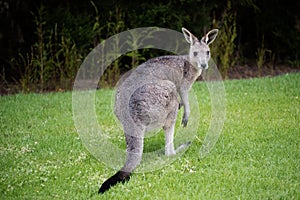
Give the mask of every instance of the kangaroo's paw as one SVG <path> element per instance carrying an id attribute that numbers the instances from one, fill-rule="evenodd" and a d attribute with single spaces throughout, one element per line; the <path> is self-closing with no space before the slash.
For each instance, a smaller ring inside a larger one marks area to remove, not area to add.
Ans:
<path id="1" fill-rule="evenodd" d="M 187 148 L 191 143 L 190 141 L 185 143 L 184 143 L 179 146 L 176 150 L 176 154 L 177 153 Z"/>
<path id="2" fill-rule="evenodd" d="M 188 118 L 185 114 L 182 119 L 182 123 L 183 127 L 186 127 L 188 122 Z"/>
<path id="3" fill-rule="evenodd" d="M 182 119 L 182 123 L 183 127 L 186 127 L 187 125 L 190 113 L 190 109 L 188 107 L 187 109 L 185 105 L 184 107 L 184 111 Z"/>

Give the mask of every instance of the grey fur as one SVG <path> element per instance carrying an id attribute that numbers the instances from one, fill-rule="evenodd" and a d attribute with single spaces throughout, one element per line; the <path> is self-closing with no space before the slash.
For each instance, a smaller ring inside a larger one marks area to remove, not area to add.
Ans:
<path id="1" fill-rule="evenodd" d="M 139 66 L 134 70 L 118 85 L 116 94 L 115 107 L 115 114 L 120 121 L 123 127 L 126 139 L 127 149 L 127 159 L 125 165 L 119 172 L 104 183 L 98 191 L 102 193 L 118 182 L 122 181 L 135 169 L 142 159 L 144 137 L 146 132 L 159 127 L 163 127 L 165 134 L 165 154 L 168 156 L 176 154 L 176 152 L 184 148 L 187 144 L 182 145 L 175 151 L 173 141 L 175 124 L 179 107 L 183 105 L 184 111 L 182 122 L 183 126 L 187 125 L 190 112 L 188 97 L 188 92 L 192 85 L 203 70 L 208 68 L 208 63 L 210 56 L 208 45 L 213 42 L 218 32 L 217 28 L 208 32 L 200 41 L 186 29 L 181 28 L 185 38 L 190 45 L 190 50 L 189 55 L 173 56 L 164 56 L 151 59 Z M 178 100 L 178 96 L 180 96 L 181 101 Z M 124 175 L 126 172 L 126 177 Z"/>

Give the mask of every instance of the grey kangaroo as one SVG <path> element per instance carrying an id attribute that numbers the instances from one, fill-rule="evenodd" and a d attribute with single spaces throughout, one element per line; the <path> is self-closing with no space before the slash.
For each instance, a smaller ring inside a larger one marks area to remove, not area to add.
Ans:
<path id="1" fill-rule="evenodd" d="M 182 125 L 187 126 L 190 110 L 188 99 L 188 92 L 192 85 L 203 70 L 208 68 L 208 62 L 210 58 L 210 49 L 208 45 L 214 41 L 218 33 L 218 29 L 214 29 L 210 31 L 200 40 L 192 34 L 187 29 L 182 28 L 183 35 L 190 46 L 189 55 L 184 55 L 164 56 L 151 59 L 147 61 L 139 66 L 119 84 L 116 91 L 115 108 L 115 114 L 120 121 L 123 127 L 127 146 L 127 157 L 125 165 L 114 175 L 103 183 L 98 192 L 103 193 L 119 182 L 123 183 L 129 179 L 132 171 L 135 169 L 142 159 L 144 136 L 146 132 L 156 128 L 163 127 L 165 134 L 165 155 L 170 156 L 175 154 L 181 149 L 189 145 L 189 143 L 181 145 L 175 151 L 173 141 L 175 125 L 179 107 L 183 106 L 184 110 Z M 180 101 L 177 99 L 180 95 Z"/>

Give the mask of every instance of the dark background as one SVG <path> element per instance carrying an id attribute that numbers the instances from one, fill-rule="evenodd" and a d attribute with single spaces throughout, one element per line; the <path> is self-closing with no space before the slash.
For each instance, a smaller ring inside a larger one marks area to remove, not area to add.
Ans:
<path id="1" fill-rule="evenodd" d="M 217 0 L 206 0 L 136 1 L 114 0 L 97 0 L 91 1 L 75 0 L 0 0 L 0 63 L 2 87 L 11 87 L 11 83 L 19 86 L 25 78 L 25 84 L 44 84 L 48 82 L 57 82 L 60 72 L 47 71 L 52 78 L 40 74 L 30 75 L 27 81 L 26 73 L 30 73 L 30 66 L 36 66 L 35 70 L 39 70 L 39 64 L 24 64 L 20 56 L 24 58 L 29 55 L 39 53 L 40 47 L 53 51 L 49 54 L 41 53 L 41 57 L 35 60 L 51 60 L 51 55 L 57 55 L 55 51 L 59 52 L 65 38 L 70 38 L 70 46 L 76 45 L 76 56 L 80 63 L 86 54 L 101 41 L 119 32 L 138 27 L 158 26 L 180 31 L 182 27 L 186 27 L 196 35 L 201 36 L 211 28 L 221 28 L 224 23 L 224 15 L 232 14 L 235 18 L 237 36 L 234 40 L 234 55 L 238 58 L 234 65 L 255 65 L 258 56 L 256 51 L 263 46 L 267 51 L 264 56 L 264 63 L 271 62 L 275 65 L 283 65 L 299 68 L 300 30 L 300 1 L 284 0 L 243 0 L 239 1 Z M 62 53 L 57 58 L 62 60 L 60 65 L 68 65 Z M 72 82 L 75 73 L 64 77 Z M 17 90 L 25 90 L 20 86 Z M 53 43 L 51 48 L 46 46 Z M 32 90 L 28 85 L 27 90 Z M 35 87 L 34 91 L 40 91 Z M 123 63 L 121 67 L 127 65 Z"/>

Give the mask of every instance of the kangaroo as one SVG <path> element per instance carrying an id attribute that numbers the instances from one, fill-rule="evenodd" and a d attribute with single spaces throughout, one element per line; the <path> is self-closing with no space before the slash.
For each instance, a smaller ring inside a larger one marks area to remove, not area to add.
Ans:
<path id="1" fill-rule="evenodd" d="M 190 44 L 189 55 L 184 55 L 162 56 L 151 59 L 140 65 L 134 70 L 119 85 L 116 90 L 115 109 L 115 113 L 123 127 L 126 140 L 126 146 L 127 157 L 125 165 L 114 175 L 104 182 L 97 193 L 103 193 L 119 182 L 123 183 L 130 179 L 131 172 L 135 169 L 142 159 L 143 148 L 143 144 L 145 133 L 155 128 L 162 127 L 165 133 L 165 155 L 170 156 L 175 154 L 181 149 L 189 145 L 189 142 L 180 146 L 175 150 L 173 142 L 175 124 L 177 117 L 178 111 L 182 105 L 184 109 L 182 121 L 183 127 L 187 126 L 190 110 L 188 98 L 188 91 L 202 71 L 208 68 L 208 62 L 210 58 L 210 49 L 208 45 L 214 41 L 218 33 L 218 29 L 214 29 L 210 31 L 200 40 L 186 29 L 182 27 L 182 31 L 186 41 Z M 177 99 L 179 95 L 181 102 Z"/>

